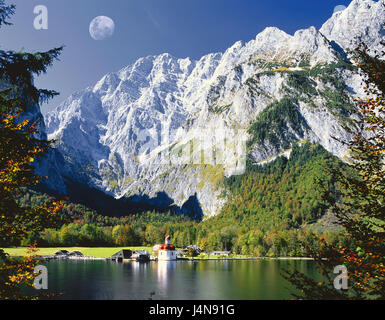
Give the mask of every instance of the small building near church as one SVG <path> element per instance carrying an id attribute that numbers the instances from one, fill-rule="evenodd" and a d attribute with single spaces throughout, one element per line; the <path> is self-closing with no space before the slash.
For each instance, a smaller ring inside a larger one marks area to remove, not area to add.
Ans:
<path id="1" fill-rule="evenodd" d="M 231 251 L 213 251 L 209 253 L 211 254 L 209 255 L 222 256 L 229 256 L 231 253 Z"/>
<path id="2" fill-rule="evenodd" d="M 162 245 L 160 244 L 156 244 L 158 245 L 153 246 L 152 251 L 152 255 L 154 258 L 158 258 L 159 250 Z"/>

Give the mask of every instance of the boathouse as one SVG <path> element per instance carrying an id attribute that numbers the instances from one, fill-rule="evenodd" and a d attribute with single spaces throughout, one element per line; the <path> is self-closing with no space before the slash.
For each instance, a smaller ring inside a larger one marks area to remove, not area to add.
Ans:
<path id="1" fill-rule="evenodd" d="M 124 249 L 120 251 L 111 256 L 111 258 L 110 259 L 114 261 L 122 262 L 122 261 L 127 259 L 131 259 L 132 255 L 132 251 L 127 249 Z"/>
<path id="2" fill-rule="evenodd" d="M 64 256 L 69 254 L 70 253 L 66 250 L 59 250 L 61 251 L 57 251 L 55 254 L 55 256 Z"/>
<path id="3" fill-rule="evenodd" d="M 144 250 L 135 250 L 132 254 L 131 260 L 132 259 L 139 262 L 149 262 L 150 260 L 150 253 L 148 251 Z"/>

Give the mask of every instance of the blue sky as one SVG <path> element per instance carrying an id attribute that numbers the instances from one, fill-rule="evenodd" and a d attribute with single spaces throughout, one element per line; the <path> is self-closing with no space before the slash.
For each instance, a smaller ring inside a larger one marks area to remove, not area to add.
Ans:
<path id="1" fill-rule="evenodd" d="M 319 28 L 332 14 L 337 5 L 348 5 L 350 0 L 227 0 L 79 0 L 7 0 L 6 3 L 14 3 L 17 7 L 16 14 L 12 20 L 13 26 L 0 28 L 0 49 L 22 49 L 31 51 L 45 50 L 62 45 L 66 46 L 60 61 L 50 70 L 48 74 L 37 79 L 37 86 L 58 90 L 61 95 L 42 107 L 43 112 L 54 107 L 73 92 L 93 84 L 108 72 L 116 71 L 133 62 L 140 57 L 168 52 L 178 58 L 191 57 L 198 60 L 204 54 L 225 50 L 238 40 L 249 41 L 267 26 L 275 26 L 291 34 L 300 29 L 312 26 Z M 103 41 L 96 41 L 91 38 L 89 32 L 89 25 L 92 19 L 100 15 L 110 16 L 115 22 L 116 27 L 113 37 Z M 33 10 L 36 5 L 44 5 L 48 8 L 49 30 L 35 30 L 33 26 L 34 15 Z"/>

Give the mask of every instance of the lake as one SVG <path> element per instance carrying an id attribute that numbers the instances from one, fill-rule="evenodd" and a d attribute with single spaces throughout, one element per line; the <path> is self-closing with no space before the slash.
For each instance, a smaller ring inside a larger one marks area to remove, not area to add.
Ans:
<path id="1" fill-rule="evenodd" d="M 120 263 L 108 261 L 100 261 L 52 260 L 45 263 L 48 270 L 48 291 L 64 293 L 59 299 L 106 300 L 126 299 L 131 300 L 148 300 L 154 292 L 153 300 L 242 300 L 289 299 L 293 297 L 287 288 L 291 286 L 281 275 L 281 270 L 290 266 L 295 266 L 300 270 L 310 276 L 318 278 L 314 262 L 307 260 L 297 260 L 293 261 L 281 260 L 262 260 L 192 261 L 153 262 L 145 264 L 136 262 Z"/>

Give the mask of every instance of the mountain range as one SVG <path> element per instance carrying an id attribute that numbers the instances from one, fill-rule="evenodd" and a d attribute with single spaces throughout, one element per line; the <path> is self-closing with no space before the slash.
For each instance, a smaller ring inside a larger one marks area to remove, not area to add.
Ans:
<path id="1" fill-rule="evenodd" d="M 144 57 L 118 71 L 107 74 L 94 85 L 74 93 L 55 109 L 44 117 L 40 130 L 55 142 L 55 148 L 37 166 L 38 173 L 51 177 L 46 183 L 48 188 L 62 194 L 68 193 L 74 184 L 92 189 L 115 198 L 156 207 L 174 207 L 187 214 L 210 216 L 217 215 L 226 202 L 223 181 L 226 177 L 243 174 L 248 163 L 263 165 L 281 155 L 290 156 L 291 148 L 306 141 L 321 145 L 329 152 L 343 160 L 347 154 L 347 148 L 337 140 L 349 141 L 357 130 L 353 120 L 359 117 L 353 103 L 354 98 L 363 95 L 362 80 L 350 58 L 350 50 L 354 49 L 358 41 L 366 43 L 371 50 L 379 50 L 385 37 L 385 1 L 353 0 L 347 9 L 336 13 L 318 30 L 314 27 L 298 31 L 292 36 L 274 27 L 268 27 L 247 43 L 237 42 L 223 53 L 214 53 L 204 56 L 198 61 L 189 58 L 179 59 L 167 54 Z M 30 117 L 41 118 L 40 108 L 35 107 Z"/>

